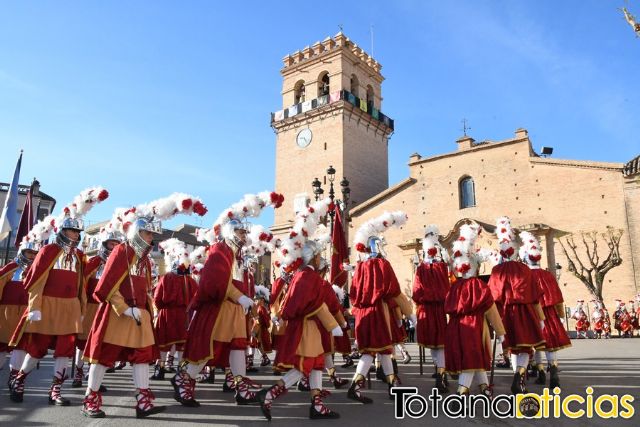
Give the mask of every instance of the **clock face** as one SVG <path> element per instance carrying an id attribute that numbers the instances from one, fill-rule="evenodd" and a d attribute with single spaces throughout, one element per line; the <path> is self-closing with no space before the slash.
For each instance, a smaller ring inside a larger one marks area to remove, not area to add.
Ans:
<path id="1" fill-rule="evenodd" d="M 301 130 L 298 134 L 296 138 L 297 145 L 301 148 L 305 148 L 310 145 L 310 144 L 312 140 L 312 133 L 310 129 L 306 128 Z"/>

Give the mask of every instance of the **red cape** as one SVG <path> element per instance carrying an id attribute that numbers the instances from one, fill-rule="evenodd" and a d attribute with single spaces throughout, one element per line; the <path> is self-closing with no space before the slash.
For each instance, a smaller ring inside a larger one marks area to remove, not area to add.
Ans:
<path id="1" fill-rule="evenodd" d="M 39 250 L 25 277 L 24 282 L 25 290 L 28 292 L 36 285 L 47 279 L 49 271 L 53 268 L 55 262 L 63 250 L 59 245 L 53 243 L 45 246 Z M 20 340 L 27 324 L 28 306 L 10 340 L 10 345 L 15 346 Z M 83 273 L 84 269 L 84 253 L 76 248 L 73 253 L 76 258 L 78 275 L 80 280 L 84 281 Z"/>
<path id="2" fill-rule="evenodd" d="M 531 270 L 533 282 L 539 285 L 543 293 L 542 297 L 540 298 L 540 302 L 543 307 L 555 306 L 557 304 L 564 302 L 561 290 L 560 289 L 555 277 L 552 273 L 542 269 L 533 269 Z"/>
<path id="3" fill-rule="evenodd" d="M 302 335 L 305 318 L 318 310 L 324 302 L 323 295 L 321 291 L 323 280 L 313 268 L 306 267 L 301 270 L 296 271 L 289 285 L 287 293 L 284 298 L 281 309 L 282 319 L 287 320 L 286 334 L 283 337 L 281 345 L 277 351 L 283 355 L 281 362 L 287 367 L 296 366 L 295 358 Z"/>
<path id="4" fill-rule="evenodd" d="M 358 263 L 354 273 L 350 290 L 350 296 L 351 304 L 357 308 L 374 307 L 380 300 L 389 300 L 396 297 L 400 294 L 400 287 L 398 281 L 391 265 L 385 258 L 373 258 L 368 260 Z"/>
<path id="5" fill-rule="evenodd" d="M 423 304 L 429 302 L 444 302 L 450 287 L 448 265 L 443 262 L 437 262 L 429 264 L 427 263 L 422 263 L 418 266 L 414 280 L 412 295 L 413 301 L 417 304 Z"/>
<path id="6" fill-rule="evenodd" d="M 102 274 L 97 284 L 93 295 L 100 303 L 91 328 L 88 335 L 83 357 L 91 362 L 101 359 L 102 342 L 108 326 L 111 305 L 107 301 L 115 291 L 119 291 L 127 302 L 133 302 L 129 279 L 129 272 L 137 260 L 134 249 L 126 242 L 116 245 L 107 261 Z M 152 308 L 148 306 L 147 296 L 142 300 L 142 295 L 136 294 L 136 306 L 145 308 L 152 314 Z M 149 259 L 142 261 L 146 264 L 147 278 L 148 283 L 151 283 Z"/>
<path id="7" fill-rule="evenodd" d="M 217 320 L 221 305 L 225 298 L 232 275 L 234 258 L 232 249 L 223 241 L 210 246 L 207 258 L 203 267 L 193 306 L 195 313 L 189 325 L 183 358 L 193 363 L 197 363 L 214 358 L 212 338 L 213 329 Z"/>
<path id="8" fill-rule="evenodd" d="M 488 283 L 494 300 L 502 305 L 519 304 L 533 304 L 537 303 L 542 295 L 542 290 L 538 284 L 533 282 L 531 271 L 525 264 L 515 261 L 508 261 L 494 266 Z"/>

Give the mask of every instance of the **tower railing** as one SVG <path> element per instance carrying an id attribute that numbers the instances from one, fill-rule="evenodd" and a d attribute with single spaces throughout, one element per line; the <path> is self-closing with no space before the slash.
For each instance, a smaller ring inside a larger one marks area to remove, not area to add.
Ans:
<path id="1" fill-rule="evenodd" d="M 340 90 L 319 97 L 311 100 L 298 103 L 284 109 L 271 113 L 271 122 L 272 124 L 307 112 L 336 102 L 342 101 L 347 102 L 358 108 L 372 117 L 385 125 L 393 131 L 394 129 L 394 120 L 389 117 L 373 106 L 372 102 L 358 97 L 346 90 Z"/>

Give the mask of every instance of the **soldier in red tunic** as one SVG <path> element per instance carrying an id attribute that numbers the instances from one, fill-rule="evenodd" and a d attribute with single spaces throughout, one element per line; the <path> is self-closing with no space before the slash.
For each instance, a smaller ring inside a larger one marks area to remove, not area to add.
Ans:
<path id="1" fill-rule="evenodd" d="M 84 365 L 83 355 L 86 344 L 86 340 L 92 325 L 99 306 L 99 302 L 93 295 L 97 284 L 104 270 L 104 267 L 109 256 L 112 251 L 117 245 L 125 240 L 124 235 L 115 229 L 113 223 L 109 222 L 100 232 L 99 237 L 99 245 L 98 254 L 88 260 L 85 270 L 85 291 L 87 303 L 82 323 L 82 331 L 78 336 L 76 341 L 75 370 L 72 387 L 82 387 L 82 383 L 85 375 L 83 367 Z M 105 392 L 107 387 L 101 386 L 101 392 Z"/>
<path id="2" fill-rule="evenodd" d="M 398 281 L 391 265 L 385 258 L 382 250 L 383 242 L 380 235 L 391 227 L 401 227 L 408 219 L 404 212 L 385 213 L 381 216 L 368 221 L 362 225 L 356 234 L 354 242 L 356 250 L 366 256 L 365 260 L 358 263 L 354 273 L 350 290 L 350 298 L 355 322 L 355 338 L 361 355 L 347 397 L 365 404 L 371 404 L 372 400 L 361 393 L 365 378 L 376 354 L 380 356 L 381 364 L 389 389 L 400 384 L 395 373 L 391 356 L 397 342 L 394 338 L 393 328 L 398 328 L 402 321 L 402 314 L 415 324 L 416 318 L 410 303 L 401 291 Z M 399 310 L 392 310 L 390 306 L 397 306 Z"/>
<path id="3" fill-rule="evenodd" d="M 266 206 L 280 207 L 284 199 L 280 194 L 265 192 L 257 195 L 246 195 L 244 199 L 222 212 L 216 221 L 213 228 L 216 237 L 209 237 L 210 241 L 220 239 L 210 247 L 201 275 L 193 306 L 195 313 L 190 323 L 183 357 L 187 367 L 172 378 L 175 393 L 174 398 L 183 405 L 189 407 L 196 407 L 200 405 L 195 398 L 195 379 L 205 365 L 209 363 L 221 367 L 230 367 L 230 373 L 233 377 L 236 404 L 245 405 L 256 402 L 254 392 L 249 389 L 260 387 L 246 376 L 246 364 L 245 351 L 248 341 L 245 313 L 255 304 L 241 289 L 247 290 L 244 280 L 242 257 L 242 248 L 246 242 L 248 229 L 243 220 L 248 217 L 257 217 Z"/>
<path id="4" fill-rule="evenodd" d="M 587 339 L 587 331 L 589 330 L 590 324 L 588 314 L 584 307 L 584 300 L 581 299 L 577 301 L 577 305 L 572 311 L 571 317 L 576 320 L 575 326 L 577 335 L 577 339 Z"/>
<path id="5" fill-rule="evenodd" d="M 545 325 L 543 332 L 545 347 L 535 353 L 535 361 L 538 370 L 536 384 L 546 385 L 546 369 L 542 362 L 542 350 L 544 350 L 549 368 L 550 377 L 549 388 L 553 389 L 560 386 L 558 374 L 558 364 L 557 351 L 570 347 L 571 343 L 562 321 L 564 314 L 564 304 L 562 293 L 554 275 L 548 271 L 540 268 L 541 252 L 540 244 L 534 235 L 526 231 L 519 234 L 522 244 L 520 251 L 520 259 L 531 268 L 532 281 L 542 288 L 543 294 L 540 301 L 545 317 Z"/>
<path id="6" fill-rule="evenodd" d="M 167 220 L 179 213 L 204 215 L 207 211 L 201 201 L 188 195 L 176 193 L 166 198 L 126 210 L 118 209 L 113 220 L 128 239 L 114 248 L 107 261 L 94 293 L 95 297 L 101 302 L 88 337 L 83 358 L 91 364 L 82 413 L 89 418 L 103 418 L 106 414 L 101 410 L 102 400 L 99 389 L 108 366 L 119 360 L 131 363 L 137 403 L 135 409 L 137 418 L 142 418 L 164 411 L 165 407 L 152 404 L 155 397 L 149 387 L 149 365 L 158 358 L 158 349 L 155 343 L 152 322 L 153 305 L 148 292 L 151 288 L 152 274 L 149 254 L 153 247 L 153 239 L 162 233 L 161 220 Z"/>
<path id="7" fill-rule="evenodd" d="M 264 367 L 270 365 L 271 361 L 268 356 L 272 351 L 272 346 L 270 330 L 271 326 L 271 319 L 268 306 L 270 295 L 269 289 L 261 285 L 256 285 L 254 298 L 256 302 L 255 309 L 256 316 L 255 318 L 252 335 L 254 336 L 257 342 L 257 347 L 260 351 L 262 356 L 260 366 Z"/>
<path id="8" fill-rule="evenodd" d="M 447 373 L 459 374 L 457 394 L 468 395 L 474 380 L 478 385 L 482 394 L 491 397 L 493 393 L 486 372 L 491 368 L 491 349 L 489 325 L 493 328 L 498 342 L 503 342 L 505 331 L 489 287 L 477 277 L 478 269 L 481 259 L 475 248 L 475 241 L 479 233 L 479 228 L 465 224 L 460 227 L 460 237 L 454 242 L 452 250 L 453 268 L 458 278 L 451 286 L 444 303 L 444 309 L 449 318 L 445 333 L 445 361 Z"/>
<path id="9" fill-rule="evenodd" d="M 160 278 L 154 290 L 153 301 L 157 311 L 157 316 L 154 323 L 154 330 L 160 356 L 155 365 L 154 374 L 150 379 L 164 380 L 166 362 L 168 353 L 175 348 L 175 359 L 180 362 L 187 336 L 188 316 L 187 310 L 197 289 L 197 284 L 190 274 L 190 259 L 185 243 L 175 238 L 171 238 L 160 243 L 160 248 L 164 251 L 165 259 L 165 264 L 170 270 Z"/>
<path id="10" fill-rule="evenodd" d="M 6 355 L 11 352 L 9 365 L 10 369 L 8 383 L 10 384 L 17 375 L 26 355 L 26 349 L 24 345 L 16 347 L 9 346 L 11 335 L 16 328 L 28 304 L 28 294 L 24 287 L 23 281 L 42 243 L 40 238 L 31 231 L 23 240 L 19 246 L 18 253 L 14 261 L 10 262 L 0 269 L 0 370 L 4 366 Z"/>
<path id="11" fill-rule="evenodd" d="M 593 321 L 593 325 L 592 325 L 595 336 L 597 339 L 601 339 L 604 332 L 604 328 L 606 320 L 604 311 L 603 306 L 601 302 L 596 300 L 590 301 L 594 304 L 595 308 L 591 316 Z"/>
<path id="12" fill-rule="evenodd" d="M 309 413 L 310 419 L 339 419 L 339 414 L 327 408 L 322 400 L 330 393 L 322 390 L 322 371 L 324 367 L 324 359 L 321 330 L 337 335 L 342 334 L 342 330 L 331 314 L 325 302 L 325 294 L 321 291 L 323 287 L 323 279 L 318 273 L 321 261 L 321 254 L 324 248 L 321 240 L 326 242 L 326 239 L 311 240 L 317 229 L 319 219 L 326 214 L 329 203 L 327 199 L 316 203 L 297 215 L 295 224 L 287 239 L 282 242 L 280 249 L 285 270 L 295 272 L 278 313 L 279 318 L 287 321 L 286 333 L 279 349 L 279 368 L 287 371 L 277 383 L 268 389 L 261 390 L 258 394 L 262 412 L 267 419 L 271 420 L 271 409 L 273 401 L 282 395 L 305 375 L 309 377 L 309 383 L 311 394 L 311 402 Z"/>
<path id="13" fill-rule="evenodd" d="M 61 216 L 57 218 L 45 218 L 44 226 L 48 228 L 47 233 L 57 230 L 56 241 L 43 247 L 38 253 L 24 281 L 24 285 L 29 295 L 29 303 L 11 339 L 10 345 L 17 346 L 24 340 L 27 354 L 20 370 L 11 384 L 11 401 L 22 402 L 26 377 L 50 349 L 54 349 L 54 374 L 49 393 L 49 405 L 68 406 L 71 402 L 62 396 L 61 388 L 65 380 L 70 359 L 74 355 L 76 335 L 81 331 L 81 324 L 86 302 L 86 296 L 84 292 L 84 280 L 85 256 L 77 247 L 80 242 L 80 235 L 83 228 L 82 218 L 95 204 L 108 198 L 108 192 L 100 187 L 85 189 L 74 199 L 73 203 L 65 207 Z"/>
<path id="14" fill-rule="evenodd" d="M 539 302 L 543 294 L 540 286 L 532 281 L 531 270 L 524 264 L 515 260 L 518 255 L 516 238 L 511 228 L 509 217 L 502 217 L 497 220 L 496 231 L 500 247 L 501 263 L 493 267 L 489 282 L 492 294 L 500 312 L 506 332 L 503 348 L 508 349 L 512 355 L 512 364 L 515 371 L 511 389 L 513 393 L 526 393 L 525 376 L 530 356 L 531 348 L 540 349 L 544 347 L 544 339 L 542 331 L 545 317 Z"/>
<path id="15" fill-rule="evenodd" d="M 423 261 L 418 267 L 415 275 L 412 293 L 412 298 L 416 305 L 417 323 L 416 327 L 417 335 L 417 343 L 421 346 L 429 349 L 436 368 L 436 387 L 441 394 L 449 392 L 445 371 L 445 330 L 447 322 L 444 306 L 445 299 L 450 287 L 449 256 L 446 250 L 439 242 L 439 232 L 437 226 L 430 225 L 426 228 L 423 240 Z"/>

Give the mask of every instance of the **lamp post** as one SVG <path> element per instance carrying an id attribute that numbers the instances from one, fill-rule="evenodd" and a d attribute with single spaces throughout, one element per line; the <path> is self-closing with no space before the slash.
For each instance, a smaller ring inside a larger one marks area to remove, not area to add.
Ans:
<path id="1" fill-rule="evenodd" d="M 337 204 L 345 216 L 345 220 L 349 210 L 347 208 L 350 195 L 349 181 L 344 176 L 340 183 L 342 199 L 336 199 L 334 184 L 336 171 L 331 164 L 326 171 L 329 183 L 329 187 L 328 194 L 332 204 Z M 314 196 L 316 201 L 318 201 L 324 193 L 321 181 L 316 177 L 312 182 Z M 335 215 L 335 211 L 331 210 L 329 212 L 331 227 L 333 230 L 333 223 Z"/>

